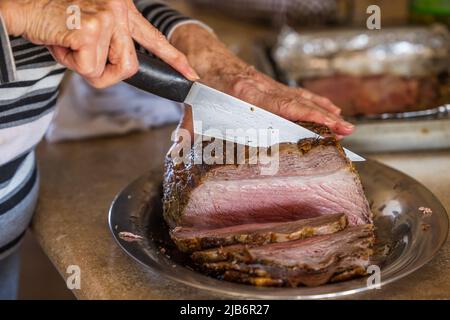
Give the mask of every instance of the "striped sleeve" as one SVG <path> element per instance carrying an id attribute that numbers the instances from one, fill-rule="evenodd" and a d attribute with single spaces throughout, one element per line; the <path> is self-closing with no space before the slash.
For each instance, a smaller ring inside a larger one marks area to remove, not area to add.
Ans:
<path id="1" fill-rule="evenodd" d="M 0 84 L 3 84 L 11 82 L 15 80 L 16 71 L 16 67 L 15 65 L 8 34 L 3 20 L 0 14 Z"/>
<path id="2" fill-rule="evenodd" d="M 197 24 L 212 32 L 211 28 L 205 24 L 197 20 L 188 17 L 183 15 L 177 11 L 171 8 L 161 1 L 149 0 L 134 0 L 136 7 L 149 22 L 170 40 L 170 38 L 176 28 L 182 25 L 189 23 L 193 24 Z"/>

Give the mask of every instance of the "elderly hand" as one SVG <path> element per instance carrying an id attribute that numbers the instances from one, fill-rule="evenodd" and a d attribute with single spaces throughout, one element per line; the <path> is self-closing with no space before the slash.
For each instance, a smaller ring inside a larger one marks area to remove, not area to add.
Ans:
<path id="1" fill-rule="evenodd" d="M 105 87 L 116 83 L 131 76 L 137 71 L 138 65 L 133 39 L 176 69 L 189 79 L 194 80 L 199 77 L 190 66 L 185 56 L 171 45 L 160 32 L 149 23 L 138 11 L 131 0 L 0 0 L 0 11 L 10 34 L 16 36 L 23 36 L 35 44 L 46 45 L 58 62 L 79 73 L 91 84 L 96 87 Z M 80 18 L 81 24 L 79 29 L 72 29 L 67 26 L 66 22 L 69 16 L 66 12 L 69 6 L 77 6 L 80 10 Z"/>
<path id="2" fill-rule="evenodd" d="M 327 99 L 314 94 L 304 89 L 288 87 L 259 72 L 239 59 L 208 31 L 201 27 L 193 24 L 180 26 L 173 34 L 171 40 L 176 47 L 186 54 L 190 63 L 200 75 L 201 81 L 215 88 L 272 112 L 292 121 L 309 121 L 326 125 L 339 137 L 351 134 L 353 130 L 353 125 L 343 120 L 340 115 L 340 109 Z M 183 126 L 187 126 L 191 114 L 187 114 Z"/>

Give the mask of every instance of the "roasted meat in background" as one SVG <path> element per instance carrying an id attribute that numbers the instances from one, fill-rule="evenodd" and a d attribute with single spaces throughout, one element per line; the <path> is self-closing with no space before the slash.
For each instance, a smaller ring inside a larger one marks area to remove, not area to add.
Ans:
<path id="1" fill-rule="evenodd" d="M 164 187 L 164 218 L 169 226 L 172 238 L 180 250 L 193 253 L 192 257 L 204 271 L 231 280 L 262 285 L 319 285 L 335 279 L 344 279 L 363 273 L 368 264 L 373 240 L 371 212 L 357 173 L 338 143 L 323 126 L 309 126 L 326 138 L 320 139 L 302 139 L 297 144 L 285 143 L 279 146 L 279 171 L 273 175 L 261 175 L 261 164 L 229 164 L 217 165 L 195 164 L 193 151 L 189 163 L 176 164 L 169 156 L 166 160 Z"/>
<path id="2" fill-rule="evenodd" d="M 340 75 L 335 75 L 329 77 L 313 79 L 307 79 L 298 82 L 301 86 L 315 93 L 328 98 L 342 109 L 342 114 L 346 116 L 351 116 L 415 111 L 424 109 L 428 107 L 437 106 L 444 100 L 440 99 L 441 85 L 436 77 L 402 77 L 394 75 L 364 76 Z"/>
<path id="3" fill-rule="evenodd" d="M 341 108 L 343 115 L 348 116 L 415 111 L 436 107 L 450 102 L 450 35 L 445 26 L 419 27 L 383 28 L 379 30 L 345 30 L 298 32 L 288 28 L 281 32 L 272 51 L 272 57 L 282 79 L 292 85 L 298 85 L 328 98 Z"/>

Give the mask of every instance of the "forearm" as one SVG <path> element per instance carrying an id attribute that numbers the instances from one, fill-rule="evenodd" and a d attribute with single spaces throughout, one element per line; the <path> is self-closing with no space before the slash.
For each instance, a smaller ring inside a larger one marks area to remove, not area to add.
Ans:
<path id="1" fill-rule="evenodd" d="M 14 36 L 21 36 L 25 32 L 28 19 L 29 14 L 34 8 L 36 1 L 30 0 L 0 0 L 0 15 L 2 16 L 4 24 L 9 35 Z"/>

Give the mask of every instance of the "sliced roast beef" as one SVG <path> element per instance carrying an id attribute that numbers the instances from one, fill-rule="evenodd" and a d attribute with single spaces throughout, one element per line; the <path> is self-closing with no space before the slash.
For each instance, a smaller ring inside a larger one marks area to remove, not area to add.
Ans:
<path id="1" fill-rule="evenodd" d="M 268 268 L 265 268 L 264 272 L 256 272 L 263 275 L 253 275 L 248 273 L 231 270 L 227 270 L 223 275 L 222 278 L 229 281 L 237 282 L 259 286 L 281 286 L 296 287 L 301 285 L 310 286 L 318 286 L 330 282 L 335 282 L 347 280 L 356 277 L 366 275 L 366 269 L 357 265 L 350 266 L 346 271 L 341 272 L 337 271 L 333 274 L 331 268 L 321 273 L 308 273 L 303 270 L 288 269 L 282 268 L 270 268 L 271 272 L 267 272 Z M 350 257 L 347 259 L 351 260 L 354 258 Z"/>
<path id="2" fill-rule="evenodd" d="M 342 231 L 336 233 L 312 237 L 305 239 L 259 246 L 236 245 L 199 251 L 192 254 L 192 258 L 208 272 L 219 274 L 228 279 L 241 282 L 263 285 L 267 282 L 270 286 L 275 283 L 282 285 L 297 286 L 301 284 L 311 286 L 319 285 L 327 282 L 347 279 L 356 275 L 364 274 L 369 261 L 369 257 L 372 253 L 371 247 L 374 240 L 372 224 L 349 227 Z"/>
<path id="3" fill-rule="evenodd" d="M 190 162 L 186 165 L 183 163 L 175 165 L 170 157 L 166 161 L 166 171 L 164 183 L 164 217 L 171 228 L 180 227 L 191 227 L 209 229 L 255 223 L 285 222 L 345 211 L 350 225 L 371 223 L 371 214 L 357 173 L 334 138 L 305 139 L 296 144 L 292 143 L 284 143 L 279 146 L 279 169 L 276 175 L 261 175 L 261 164 L 232 164 L 216 165 L 194 164 L 192 151 Z"/>
<path id="4" fill-rule="evenodd" d="M 245 224 L 228 227 L 212 229 L 206 229 L 187 227 L 177 227 L 171 231 L 171 236 L 179 249 L 185 252 L 191 252 L 205 249 L 215 247 L 231 245 L 240 243 L 258 245 L 269 243 L 283 242 L 301 239 L 313 236 L 333 233 L 341 230 L 345 228 L 347 224 L 347 220 L 345 214 L 338 214 L 326 215 L 312 218 L 286 222 L 261 223 Z"/>
<path id="5" fill-rule="evenodd" d="M 339 144 L 325 127 L 306 124 L 302 124 L 322 135 L 323 139 L 304 139 L 296 143 L 283 143 L 278 146 L 278 170 L 272 175 L 263 175 L 264 164 L 247 161 L 242 164 L 195 164 L 194 149 L 187 156 L 188 162 L 175 163 L 169 156 L 166 160 L 166 170 L 164 180 L 164 217 L 170 228 L 171 237 L 180 250 L 191 253 L 192 260 L 205 272 L 223 279 L 263 286 L 279 286 L 318 285 L 331 281 L 343 280 L 365 273 L 374 239 L 372 229 L 372 216 L 357 173 Z M 245 158 L 251 159 L 250 150 L 246 147 Z"/>

